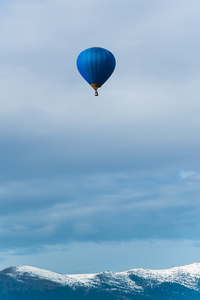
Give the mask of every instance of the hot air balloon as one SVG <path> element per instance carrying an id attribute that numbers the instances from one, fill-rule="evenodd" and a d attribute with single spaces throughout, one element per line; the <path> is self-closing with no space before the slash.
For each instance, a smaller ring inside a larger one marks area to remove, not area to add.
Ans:
<path id="1" fill-rule="evenodd" d="M 97 47 L 92 47 L 81 52 L 78 57 L 77 60 L 77 66 L 78 70 L 82 76 L 92 87 L 95 91 L 95 96 L 99 96 L 98 95 L 97 89 L 99 88 L 106 82 L 113 72 L 115 68 L 116 62 L 114 55 L 108 50 L 103 48 Z"/>

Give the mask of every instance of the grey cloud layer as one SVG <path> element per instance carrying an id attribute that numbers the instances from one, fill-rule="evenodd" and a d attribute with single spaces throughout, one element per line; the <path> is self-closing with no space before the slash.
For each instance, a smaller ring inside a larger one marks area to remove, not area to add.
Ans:
<path id="1" fill-rule="evenodd" d="M 0 237 L 2 241 L 1 247 L 26 247 L 78 241 L 99 241 L 161 238 L 166 239 L 198 239 L 199 235 L 199 176 L 199 95 L 199 2 L 194 0 L 192 5 L 186 1 L 150 1 L 125 1 L 122 7 L 121 1 L 101 1 L 97 8 L 93 1 L 67 3 L 60 0 L 55 2 L 50 0 L 45 2 L 35 1 L 10 1 L 2 6 L 0 26 L 4 29 L 1 36 L 0 83 L 0 155 L 1 159 L 0 182 Z M 79 52 L 88 47 L 97 45 L 108 48 L 114 53 L 117 59 L 117 65 L 115 73 L 100 91 L 99 99 L 94 99 L 93 92 L 82 79 L 76 69 L 76 58 Z"/>
<path id="2" fill-rule="evenodd" d="M 133 175 L 119 175 L 106 175 L 74 178 L 59 178 L 47 181 L 13 183 L 1 190 L 1 208 L 0 237 L 4 242 L 4 246 L 30 247 L 48 244 L 65 243 L 73 241 L 100 241 L 140 239 L 199 239 L 199 211 L 198 207 L 199 181 L 197 175 L 191 175 L 190 179 L 183 179 L 178 176 L 172 182 L 168 182 L 165 178 L 159 179 Z"/>

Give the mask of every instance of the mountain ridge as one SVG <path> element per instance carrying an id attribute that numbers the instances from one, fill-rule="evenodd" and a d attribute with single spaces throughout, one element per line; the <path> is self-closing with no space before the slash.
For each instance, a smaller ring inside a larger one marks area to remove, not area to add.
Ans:
<path id="1" fill-rule="evenodd" d="M 91 274 L 83 274 L 67 275 L 29 266 L 13 266 L 0 271 L 0 299 L 4 300 L 31 299 L 54 299 L 68 299 L 72 300 L 79 299 L 103 299 L 164 299 L 190 299 L 195 300 L 200 299 L 200 263 L 193 263 L 193 264 L 167 269 L 155 270 L 138 268 L 120 272 L 115 272 L 109 271 Z"/>

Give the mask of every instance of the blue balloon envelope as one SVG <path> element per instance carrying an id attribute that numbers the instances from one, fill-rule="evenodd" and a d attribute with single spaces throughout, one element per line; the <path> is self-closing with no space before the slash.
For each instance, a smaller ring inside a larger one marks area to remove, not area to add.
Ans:
<path id="1" fill-rule="evenodd" d="M 103 48 L 97 47 L 92 47 L 81 52 L 78 57 L 77 60 L 77 66 L 78 70 L 84 79 L 92 86 L 95 91 L 95 95 L 98 96 L 97 89 L 100 87 L 106 82 L 113 72 L 115 68 L 116 62 L 114 55 L 108 50 Z"/>

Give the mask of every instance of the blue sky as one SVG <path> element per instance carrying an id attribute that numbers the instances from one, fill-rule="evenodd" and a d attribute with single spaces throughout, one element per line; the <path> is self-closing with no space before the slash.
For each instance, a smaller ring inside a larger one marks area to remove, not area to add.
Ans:
<path id="1" fill-rule="evenodd" d="M 0 53 L 0 219 L 0 268 L 21 264 L 44 268 L 63 273 L 87 273 L 108 270 L 118 271 L 137 267 L 150 268 L 162 268 L 196 262 L 200 262 L 200 175 L 199 162 L 200 134 L 199 102 L 200 59 L 200 5 L 199 1 L 173 0 L 125 0 L 122 5 L 121 1 L 91 1 L 38 0 L 20 1 L 8 0 L 0 3 L 0 32 L 1 44 Z M 94 92 L 76 70 L 76 58 L 81 51 L 92 46 L 100 46 L 108 49 L 115 55 L 117 63 L 116 69 L 112 76 L 99 91 L 99 97 L 94 97 Z"/>

